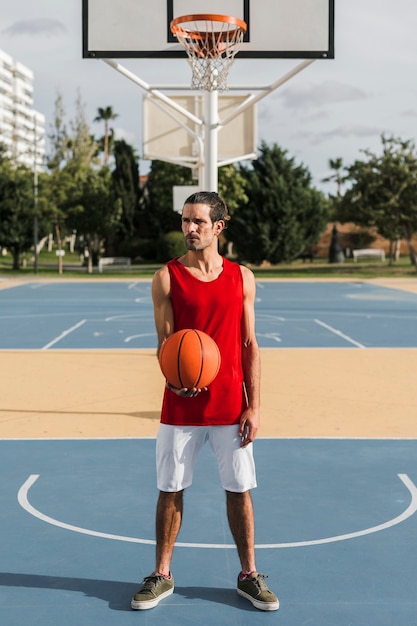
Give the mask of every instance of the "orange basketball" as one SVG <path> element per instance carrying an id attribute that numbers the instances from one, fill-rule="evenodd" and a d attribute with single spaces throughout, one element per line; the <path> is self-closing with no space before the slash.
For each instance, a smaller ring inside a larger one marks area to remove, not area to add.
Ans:
<path id="1" fill-rule="evenodd" d="M 176 388 L 204 388 L 212 382 L 218 373 L 221 361 L 220 353 L 217 344 L 209 335 L 202 331 L 194 329 L 183 329 L 174 333 L 162 344 L 159 355 L 159 362 L 161 370 L 169 384 Z"/>

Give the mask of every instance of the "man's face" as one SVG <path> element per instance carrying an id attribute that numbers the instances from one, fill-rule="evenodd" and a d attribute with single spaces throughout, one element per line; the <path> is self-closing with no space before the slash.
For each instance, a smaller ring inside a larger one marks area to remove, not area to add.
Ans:
<path id="1" fill-rule="evenodd" d="M 182 231 L 184 235 L 186 244 L 188 250 L 196 251 L 203 250 L 213 244 L 214 240 L 217 248 L 217 237 L 220 233 L 223 227 L 223 221 L 213 223 L 210 217 L 210 206 L 203 204 L 185 204 L 182 213 Z"/>

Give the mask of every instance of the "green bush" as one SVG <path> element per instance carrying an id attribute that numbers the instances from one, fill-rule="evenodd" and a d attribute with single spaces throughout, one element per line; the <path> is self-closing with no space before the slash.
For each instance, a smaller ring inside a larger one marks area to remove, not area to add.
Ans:
<path id="1" fill-rule="evenodd" d="M 154 239 L 133 238 L 132 240 L 124 241 L 119 243 L 117 249 L 118 256 L 122 256 L 129 257 L 133 260 L 138 259 L 148 261 L 155 261 L 157 257 L 157 243 Z"/>
<path id="2" fill-rule="evenodd" d="M 164 263 L 173 258 L 181 256 L 187 252 L 183 234 L 177 231 L 171 231 L 161 236 L 158 241 L 157 252 L 157 260 Z"/>

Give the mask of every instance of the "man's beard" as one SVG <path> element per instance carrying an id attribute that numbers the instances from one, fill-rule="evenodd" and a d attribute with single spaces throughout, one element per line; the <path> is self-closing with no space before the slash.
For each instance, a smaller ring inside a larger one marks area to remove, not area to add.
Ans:
<path id="1" fill-rule="evenodd" d="M 201 243 L 200 239 L 194 238 L 186 238 L 185 242 L 188 250 L 195 251 L 201 249 Z"/>

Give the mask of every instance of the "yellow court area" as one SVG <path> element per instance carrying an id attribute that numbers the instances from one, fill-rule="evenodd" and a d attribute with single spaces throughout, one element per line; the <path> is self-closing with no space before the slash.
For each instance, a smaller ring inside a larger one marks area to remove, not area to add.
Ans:
<path id="1" fill-rule="evenodd" d="M 45 350 L 5 350 L 0 352 L 1 384 L 0 423 L 0 438 L 155 437 L 158 427 L 160 406 L 164 382 L 153 349 L 139 350 Z M 417 438 L 417 387 L 415 380 L 417 348 L 340 349 L 284 348 L 275 349 L 263 348 L 262 353 L 262 426 L 259 435 L 265 437 L 328 437 Z M 415 282 L 389 281 L 388 286 L 417 292 Z"/>
<path id="2" fill-rule="evenodd" d="M 47 352 L 25 351 L 6 351 L 0 353 L 0 365 L 3 376 L 0 412 L 0 438 L 155 437 L 158 427 L 160 405 L 164 383 L 153 350 L 81 352 L 55 350 Z M 417 437 L 417 387 L 415 383 L 416 349 L 337 350 L 315 349 L 262 349 L 262 427 L 259 435 L 265 437 Z"/>

